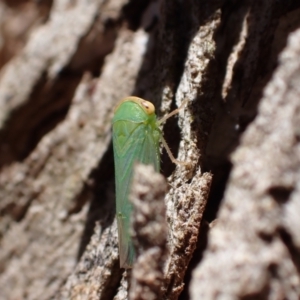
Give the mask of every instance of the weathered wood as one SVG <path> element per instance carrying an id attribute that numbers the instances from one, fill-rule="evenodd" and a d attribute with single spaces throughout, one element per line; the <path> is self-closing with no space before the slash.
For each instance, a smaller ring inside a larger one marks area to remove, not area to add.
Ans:
<path id="1" fill-rule="evenodd" d="M 115 215 L 113 158 L 111 146 L 111 120 L 115 106 L 121 98 L 133 94 L 155 103 L 158 115 L 163 115 L 187 99 L 189 104 L 164 126 L 164 135 L 174 154 L 181 160 L 190 162 L 188 166 L 174 166 L 163 152 L 162 171 L 168 182 L 166 197 L 167 245 L 168 253 L 162 251 L 163 275 L 155 273 L 161 279 L 159 288 L 156 279 L 151 291 L 163 299 L 187 298 L 191 270 L 199 263 L 190 289 L 194 299 L 216 299 L 220 294 L 232 299 L 247 297 L 298 299 L 299 263 L 298 210 L 298 125 L 299 34 L 295 33 L 283 55 L 276 72 L 277 60 L 290 33 L 300 27 L 298 1 L 220 1 L 205 1 L 69 0 L 23 2 L 15 0 L 0 2 L 0 66 L 0 299 L 128 299 L 129 291 L 137 299 L 141 296 L 140 274 L 119 269 Z M 210 221 L 217 215 L 225 186 L 226 192 L 217 223 L 208 234 L 209 243 L 202 261 L 203 251 L 195 250 L 200 241 L 206 240 L 205 231 L 198 233 L 204 216 Z M 232 158 L 233 172 L 228 158 L 235 148 Z M 141 290 L 149 290 L 146 283 Z M 263 97 L 263 89 L 269 84 Z"/>
<path id="2" fill-rule="evenodd" d="M 232 160 L 234 165 L 216 225 L 212 228 L 208 245 L 203 260 L 194 273 L 191 287 L 192 299 L 214 299 L 216 294 L 221 299 L 276 299 L 280 298 L 291 299 L 299 299 L 300 295 L 299 253 L 300 245 L 299 222 L 300 205 L 299 201 L 300 155 L 299 149 L 300 107 L 300 91 L 299 87 L 300 77 L 300 29 L 289 36 L 287 47 L 281 55 L 279 65 L 272 79 L 265 89 L 256 119 L 248 128 L 243 136 L 240 146 L 232 156 Z"/>

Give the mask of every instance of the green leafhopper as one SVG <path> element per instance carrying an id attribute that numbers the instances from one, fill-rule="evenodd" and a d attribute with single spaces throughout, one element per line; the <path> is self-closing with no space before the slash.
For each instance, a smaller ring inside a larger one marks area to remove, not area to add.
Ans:
<path id="1" fill-rule="evenodd" d="M 171 159 L 174 163 L 180 163 L 172 155 L 162 135 L 159 125 L 169 117 L 178 112 L 180 108 L 174 111 L 159 121 L 157 119 L 155 112 L 155 108 L 152 103 L 137 97 L 131 96 L 122 100 L 116 108 L 112 123 L 113 131 L 113 141 L 115 172 L 116 196 L 116 212 L 118 225 L 120 264 L 120 268 L 131 268 L 135 257 L 133 244 L 129 233 L 130 223 L 130 217 L 132 210 L 132 205 L 128 199 L 133 170 L 134 161 L 153 165 L 156 171 L 160 172 L 160 157 L 159 144 L 161 140 Z M 185 101 L 182 106 L 186 103 Z"/>

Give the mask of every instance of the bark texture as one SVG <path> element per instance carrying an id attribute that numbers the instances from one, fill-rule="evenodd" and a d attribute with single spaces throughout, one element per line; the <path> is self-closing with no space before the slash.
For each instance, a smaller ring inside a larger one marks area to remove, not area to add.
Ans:
<path id="1" fill-rule="evenodd" d="M 194 299 L 213 299 L 215 294 L 220 299 L 232 299 L 236 297 L 242 299 L 300 299 L 300 262 L 299 258 L 300 240 L 299 227 L 300 191 L 299 187 L 300 171 L 299 133 L 300 123 L 300 104 L 299 100 L 300 92 L 300 29 L 290 35 L 287 46 L 280 58 L 279 65 L 271 81 L 266 87 L 256 118 L 246 131 L 237 150 L 232 156 L 234 166 L 216 224 L 211 231 L 209 243 L 202 262 L 195 270 L 191 290 Z"/>
<path id="2" fill-rule="evenodd" d="M 2 0 L 0 4 L 0 285 L 0 299 L 190 299 L 207 299 L 300 299 L 299 177 L 300 77 L 300 6 L 298 1 L 175 0 L 44 0 L 40 1 Z M 152 101 L 156 106 L 159 117 L 188 100 L 188 105 L 163 127 L 164 135 L 174 155 L 189 165 L 175 167 L 162 149 L 162 172 L 167 181 L 147 168 L 139 167 L 131 192 L 136 211 L 133 229 L 139 256 L 132 271 L 119 269 L 117 233 L 115 214 L 113 157 L 111 143 L 111 120 L 114 108 L 121 99 L 130 94 Z M 207 223 L 217 218 L 215 225 L 207 231 Z"/>
<path id="3" fill-rule="evenodd" d="M 166 208 L 164 200 L 166 192 L 167 186 L 163 176 L 154 172 L 153 166 L 136 165 L 135 172 L 133 179 L 131 198 L 134 208 L 132 220 L 133 237 L 136 247 L 137 258 L 132 270 L 132 278 L 129 296 L 130 299 L 161 299 L 163 296 L 161 286 L 164 276 L 163 268 L 167 253 L 167 236 L 168 228 L 166 220 Z"/>

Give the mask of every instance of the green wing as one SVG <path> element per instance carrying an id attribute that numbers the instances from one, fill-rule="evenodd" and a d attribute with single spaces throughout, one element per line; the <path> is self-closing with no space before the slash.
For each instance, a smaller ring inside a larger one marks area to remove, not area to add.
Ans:
<path id="1" fill-rule="evenodd" d="M 133 171 L 133 165 L 135 161 L 138 161 L 145 164 L 152 164 L 157 172 L 160 168 L 159 141 L 158 129 L 155 131 L 148 125 L 144 123 L 139 123 L 123 120 L 118 120 L 113 125 L 113 139 L 115 168 L 116 190 L 116 210 L 118 225 L 120 259 L 120 266 L 126 268 L 131 267 L 134 259 L 134 250 L 132 241 L 129 234 L 130 222 L 130 217 L 132 210 L 132 206 L 128 199 Z"/>

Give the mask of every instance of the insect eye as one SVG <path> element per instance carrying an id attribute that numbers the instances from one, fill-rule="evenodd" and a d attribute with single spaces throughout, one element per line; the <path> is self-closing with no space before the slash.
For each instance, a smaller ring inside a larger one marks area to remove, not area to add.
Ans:
<path id="1" fill-rule="evenodd" d="M 142 101 L 141 104 L 144 108 L 148 114 L 151 114 L 155 112 L 155 109 L 153 104 L 147 101 Z"/>
<path id="2" fill-rule="evenodd" d="M 143 101 L 142 104 L 148 111 L 149 108 L 149 104 L 148 106 L 147 102 Z"/>

